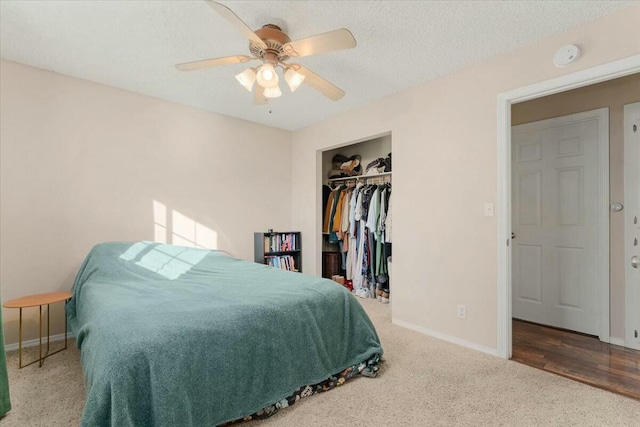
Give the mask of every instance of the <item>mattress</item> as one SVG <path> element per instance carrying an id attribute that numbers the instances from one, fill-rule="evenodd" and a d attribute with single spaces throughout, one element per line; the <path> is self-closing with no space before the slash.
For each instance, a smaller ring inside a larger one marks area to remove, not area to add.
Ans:
<path id="1" fill-rule="evenodd" d="M 329 280 L 303 275 L 233 258 L 222 252 L 145 242 L 97 244 L 86 257 L 73 286 L 73 296 L 67 305 L 67 315 L 79 349 L 87 383 L 87 396 L 81 424 L 88 426 L 213 426 L 254 415 L 285 401 L 306 386 L 321 383 L 337 373 L 378 360 L 383 351 L 374 326 L 356 299 L 343 287 Z"/>

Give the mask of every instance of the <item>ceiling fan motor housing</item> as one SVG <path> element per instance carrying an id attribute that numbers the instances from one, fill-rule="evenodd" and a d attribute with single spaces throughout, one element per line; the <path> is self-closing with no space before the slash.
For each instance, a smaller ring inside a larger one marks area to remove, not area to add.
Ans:
<path id="1" fill-rule="evenodd" d="M 262 28 L 255 31 L 255 34 L 263 40 L 267 47 L 266 49 L 265 49 L 250 41 L 249 47 L 252 54 L 256 57 L 262 58 L 266 60 L 270 60 L 275 64 L 279 61 L 284 61 L 290 58 L 289 56 L 284 54 L 284 48 L 283 46 L 291 41 L 288 35 L 282 31 L 279 26 L 272 24 L 265 24 Z"/>

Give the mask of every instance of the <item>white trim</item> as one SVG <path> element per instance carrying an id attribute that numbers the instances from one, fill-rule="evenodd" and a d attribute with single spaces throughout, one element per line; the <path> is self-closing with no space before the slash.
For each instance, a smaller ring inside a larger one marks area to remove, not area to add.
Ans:
<path id="1" fill-rule="evenodd" d="M 22 342 L 22 348 L 38 346 L 41 341 L 37 338 L 29 340 Z M 9 344 L 5 345 L 5 352 L 12 351 L 17 351 L 19 347 L 18 343 Z M 51 342 L 64 341 L 65 333 L 50 336 Z M 74 338 L 73 334 L 70 331 L 67 335 L 68 339 Z M 43 336 L 42 343 L 44 346 L 47 342 L 47 338 Z"/>
<path id="2" fill-rule="evenodd" d="M 633 255 L 638 255 L 631 241 L 635 237 L 634 233 L 626 232 L 627 228 L 633 228 L 633 217 L 639 214 L 636 210 L 638 203 L 638 193 L 640 189 L 640 182 L 637 182 L 636 169 L 640 165 L 636 165 L 637 154 L 635 150 L 640 150 L 640 146 L 634 147 L 634 138 L 632 126 L 635 120 L 634 114 L 636 109 L 640 108 L 640 101 L 624 105 L 624 169 L 624 202 L 625 206 L 624 213 L 625 240 L 624 244 L 625 284 L 625 333 L 623 346 L 634 349 L 640 349 L 639 341 L 634 336 L 635 327 L 640 321 L 636 305 L 640 294 L 636 283 L 632 283 L 632 277 L 636 274 L 631 266 L 631 259 Z"/>
<path id="3" fill-rule="evenodd" d="M 510 240 L 511 220 L 511 104 L 517 103 L 613 79 L 640 72 L 640 54 L 572 73 L 566 75 L 502 93 L 497 96 L 497 137 L 498 169 L 498 201 L 497 205 L 498 239 L 498 272 L 497 355 L 508 360 L 512 354 L 511 287 L 511 245 L 506 243 Z"/>
<path id="4" fill-rule="evenodd" d="M 640 70 L 640 53 L 623 59 L 600 65 L 555 78 L 543 81 L 527 86 L 515 89 L 498 95 L 513 104 L 554 94 L 614 79 L 636 73 Z"/>
<path id="5" fill-rule="evenodd" d="M 598 180 L 598 198 L 600 205 L 598 212 L 598 270 L 598 280 L 600 284 L 600 316 L 599 339 L 603 342 L 610 343 L 610 217 L 609 213 L 610 195 L 610 165 L 609 161 L 610 141 L 609 137 L 610 127 L 610 112 L 608 107 L 592 111 L 598 115 Z"/>
<path id="6" fill-rule="evenodd" d="M 620 346 L 625 347 L 625 340 L 620 338 L 612 337 L 610 337 L 609 342 L 612 345 Z"/>
<path id="7" fill-rule="evenodd" d="M 498 123 L 497 146 L 498 160 L 498 199 L 497 203 L 498 263 L 498 283 L 497 290 L 498 295 L 497 356 L 508 359 L 512 358 L 512 276 L 511 272 L 512 266 L 511 232 L 512 228 L 511 213 L 511 101 L 499 94 L 498 99 L 497 119 Z"/>
<path id="8" fill-rule="evenodd" d="M 449 335 L 422 327 L 411 323 L 396 319 L 392 319 L 392 324 L 406 328 L 428 336 L 478 351 L 494 356 L 498 356 L 496 349 L 474 343 Z"/>

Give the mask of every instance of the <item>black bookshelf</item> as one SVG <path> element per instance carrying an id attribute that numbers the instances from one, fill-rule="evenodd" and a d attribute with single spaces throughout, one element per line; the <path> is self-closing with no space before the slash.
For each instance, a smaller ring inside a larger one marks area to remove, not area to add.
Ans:
<path id="1" fill-rule="evenodd" d="M 280 232 L 270 231 L 268 232 L 258 232 L 254 233 L 254 261 L 258 263 L 270 265 L 274 267 L 291 271 L 302 272 L 301 241 L 301 232 Z"/>

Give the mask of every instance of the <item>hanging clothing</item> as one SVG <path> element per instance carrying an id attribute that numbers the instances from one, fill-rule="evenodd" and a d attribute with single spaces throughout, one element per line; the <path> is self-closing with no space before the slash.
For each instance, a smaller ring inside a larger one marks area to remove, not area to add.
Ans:
<path id="1" fill-rule="evenodd" d="M 344 197 L 346 193 L 346 187 L 344 187 L 339 193 L 335 208 L 335 213 L 334 211 L 332 222 L 331 231 L 336 233 L 340 230 L 342 222 L 342 215 L 343 211 Z"/>
<path id="2" fill-rule="evenodd" d="M 322 206 L 323 220 L 323 231 L 324 229 L 324 225 L 328 214 L 326 211 L 326 209 L 328 202 L 329 197 L 332 191 L 332 189 L 328 186 L 323 184 L 322 188 L 322 192 L 323 202 Z"/>
<path id="3" fill-rule="evenodd" d="M 386 184 L 378 185 L 358 183 L 355 187 L 349 187 L 342 185 L 330 192 L 327 196 L 327 203 L 324 209 L 325 215 L 323 223 L 323 232 L 329 232 L 329 243 L 337 243 L 342 257 L 342 267 L 347 280 L 351 281 L 355 294 L 364 298 L 375 297 L 376 289 L 384 288 L 388 291 L 387 248 L 385 244 L 387 240 L 387 228 L 390 224 L 389 213 L 391 186 Z"/>
<path id="4" fill-rule="evenodd" d="M 385 222 L 385 242 L 390 243 L 392 243 L 392 201 L 391 192 L 389 195 L 387 212 Z"/>
<path id="5" fill-rule="evenodd" d="M 349 230 L 349 224 L 351 211 L 350 207 L 352 196 L 354 189 L 348 188 L 346 191 L 343 202 L 341 223 L 340 226 L 340 232 L 344 235 L 348 234 Z"/>
<path id="6" fill-rule="evenodd" d="M 342 206 L 342 216 L 341 221 L 339 225 L 339 230 L 337 234 L 339 240 L 341 256 L 342 256 L 342 270 L 346 271 L 347 267 L 347 256 L 349 248 L 349 243 L 348 233 L 349 225 L 348 221 L 349 217 L 349 203 L 353 189 L 347 188 L 344 193 L 343 201 Z"/>
<path id="7" fill-rule="evenodd" d="M 355 231 L 356 221 L 355 214 L 357 205 L 357 201 L 358 195 L 363 184 L 358 184 L 354 190 L 351 197 L 350 203 L 349 222 L 350 224 L 349 229 L 349 233 L 352 238 L 355 238 Z"/>
<path id="8" fill-rule="evenodd" d="M 349 227 L 349 220 L 350 210 L 349 206 L 351 197 L 353 190 L 352 188 L 348 188 L 343 192 L 344 196 L 342 198 L 340 214 L 341 215 L 339 224 L 334 222 L 334 230 L 336 230 L 338 239 L 343 242 L 341 248 L 341 252 L 346 253 L 348 251 L 349 245 L 348 233 Z M 337 221 L 337 215 L 336 218 Z"/>
<path id="9" fill-rule="evenodd" d="M 338 243 L 337 233 L 334 230 L 334 224 L 336 216 L 336 213 L 338 213 L 338 206 L 341 210 L 340 202 L 342 193 L 346 188 L 345 186 L 340 186 L 335 190 L 335 194 L 333 200 L 333 204 L 330 215 L 328 227 L 329 239 L 329 243 Z"/>
<path id="10" fill-rule="evenodd" d="M 346 278 L 353 281 L 354 275 L 357 268 L 358 258 L 357 259 L 358 242 L 356 232 L 357 229 L 355 215 L 357 203 L 358 195 L 363 185 L 359 183 L 352 191 L 349 204 L 349 213 L 348 217 L 349 225 L 348 234 L 349 246 L 347 254 Z"/>
<path id="11" fill-rule="evenodd" d="M 366 187 L 362 187 L 358 192 L 356 202 L 356 206 L 354 214 L 357 245 L 357 250 L 355 260 L 355 268 L 353 272 L 353 284 L 356 295 L 361 296 L 361 292 L 364 292 L 366 285 L 363 273 L 363 266 L 365 266 L 365 227 L 363 202 L 365 195 Z"/>
<path id="12" fill-rule="evenodd" d="M 370 284 L 376 284 L 376 261 L 378 257 L 377 248 L 378 232 L 377 228 L 380 204 L 380 192 L 378 186 L 373 186 L 371 197 L 369 201 L 369 207 L 366 224 L 368 231 L 368 247 L 369 251 L 368 255 L 368 265 L 369 269 L 367 278 Z M 373 288 L 371 285 L 369 289 Z"/>
<path id="13" fill-rule="evenodd" d="M 390 187 L 384 186 L 380 196 L 380 211 L 377 224 L 378 236 L 376 240 L 377 245 L 376 252 L 376 276 L 386 276 L 387 272 L 386 265 L 387 265 L 386 258 L 387 258 L 384 252 L 385 228 L 384 224 L 386 217 L 386 210 L 387 197 Z M 379 284 L 382 280 L 377 280 Z"/>
<path id="14" fill-rule="evenodd" d="M 387 211 L 387 201 L 390 190 L 386 185 L 382 191 L 380 199 L 380 212 L 378 220 L 377 228 L 381 233 L 382 240 L 384 240 L 385 223 Z"/>
<path id="15" fill-rule="evenodd" d="M 367 218 L 367 226 L 371 233 L 377 234 L 377 229 L 379 212 L 380 204 L 380 197 L 379 191 L 377 187 L 374 188 L 371 198 L 369 202 L 369 208 Z"/>
<path id="16" fill-rule="evenodd" d="M 330 192 L 328 196 L 327 201 L 325 208 L 325 212 L 323 218 L 323 227 L 322 231 L 324 235 L 329 233 L 329 226 L 330 218 L 333 206 L 333 201 L 336 193 L 335 190 Z"/>

